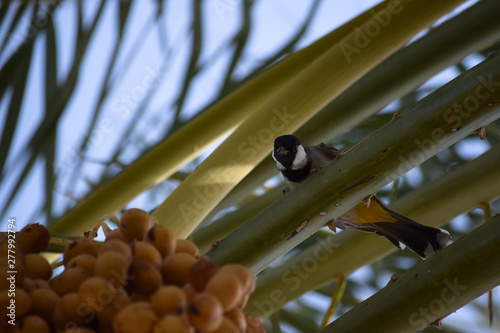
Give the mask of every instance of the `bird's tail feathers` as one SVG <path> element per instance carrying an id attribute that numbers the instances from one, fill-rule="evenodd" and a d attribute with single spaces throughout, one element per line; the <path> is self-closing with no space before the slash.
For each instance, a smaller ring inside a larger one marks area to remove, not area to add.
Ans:
<path id="1" fill-rule="evenodd" d="M 379 235 L 384 236 L 400 249 L 409 248 L 421 257 L 425 259 L 437 251 L 449 245 L 452 241 L 449 233 L 445 230 L 427 226 L 420 224 L 401 215 L 391 210 L 377 197 L 373 196 L 368 205 L 361 203 L 357 205 L 334 221 L 335 226 L 341 228 L 348 226 L 360 230 L 368 232 L 374 232 Z"/>
<path id="2" fill-rule="evenodd" d="M 372 226 L 377 229 L 376 233 L 384 236 L 401 249 L 402 249 L 406 246 L 412 250 L 421 257 L 425 259 L 439 250 L 449 245 L 452 241 L 448 232 L 442 229 L 425 226 L 405 218 L 398 218 L 398 222 L 387 222 L 373 223 Z"/>

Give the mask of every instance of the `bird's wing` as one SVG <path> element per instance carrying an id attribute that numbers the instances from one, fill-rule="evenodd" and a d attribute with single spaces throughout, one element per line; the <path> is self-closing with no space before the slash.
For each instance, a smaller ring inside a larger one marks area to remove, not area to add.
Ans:
<path id="1" fill-rule="evenodd" d="M 313 146 L 309 146 L 305 147 L 306 151 L 311 159 L 311 171 L 314 173 L 321 169 L 327 165 L 333 160 L 340 156 L 341 156 L 341 152 L 334 148 L 323 143 L 318 144 L 320 145 Z"/>

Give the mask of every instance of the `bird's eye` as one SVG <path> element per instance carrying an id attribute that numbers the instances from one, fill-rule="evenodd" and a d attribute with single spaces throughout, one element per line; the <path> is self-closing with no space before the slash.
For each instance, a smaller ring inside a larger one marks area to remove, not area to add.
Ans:
<path id="1" fill-rule="evenodd" d="M 293 148 L 293 151 L 296 152 L 297 152 L 298 147 L 296 144 Z"/>

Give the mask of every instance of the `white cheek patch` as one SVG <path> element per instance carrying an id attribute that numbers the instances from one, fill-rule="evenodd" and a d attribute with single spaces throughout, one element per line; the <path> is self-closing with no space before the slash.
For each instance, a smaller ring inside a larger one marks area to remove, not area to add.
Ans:
<path id="1" fill-rule="evenodd" d="M 280 170 L 286 170 L 286 169 L 280 162 L 276 161 L 276 168 Z"/>
<path id="2" fill-rule="evenodd" d="M 284 170 L 286 169 L 276 158 L 274 154 L 274 149 L 272 152 L 272 156 L 273 158 L 276 162 L 276 168 L 280 170 Z"/>
<path id="3" fill-rule="evenodd" d="M 308 161 L 307 157 L 307 153 L 305 151 L 304 147 L 301 145 L 300 144 L 297 148 L 297 150 L 295 158 L 293 162 L 292 170 L 299 170 L 305 167 Z"/>

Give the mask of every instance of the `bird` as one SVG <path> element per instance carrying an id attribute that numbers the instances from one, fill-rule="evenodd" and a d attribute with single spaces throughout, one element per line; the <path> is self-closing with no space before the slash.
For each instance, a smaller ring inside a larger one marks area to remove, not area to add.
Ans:
<path id="1" fill-rule="evenodd" d="M 452 241 L 450 234 L 443 229 L 426 226 L 405 217 L 389 209 L 383 201 L 376 196 L 372 195 L 329 223 L 328 225 L 333 232 L 336 228 L 345 229 L 349 227 L 366 232 L 371 232 L 385 237 L 401 250 L 407 247 L 425 260 L 437 251 L 449 245 Z M 296 136 L 288 134 L 277 137 L 274 142 L 272 156 L 276 163 L 276 167 L 281 173 L 285 182 L 283 189 L 283 194 L 288 193 L 310 176 L 320 170 L 345 153 L 323 143 L 313 146 L 303 146 Z"/>

